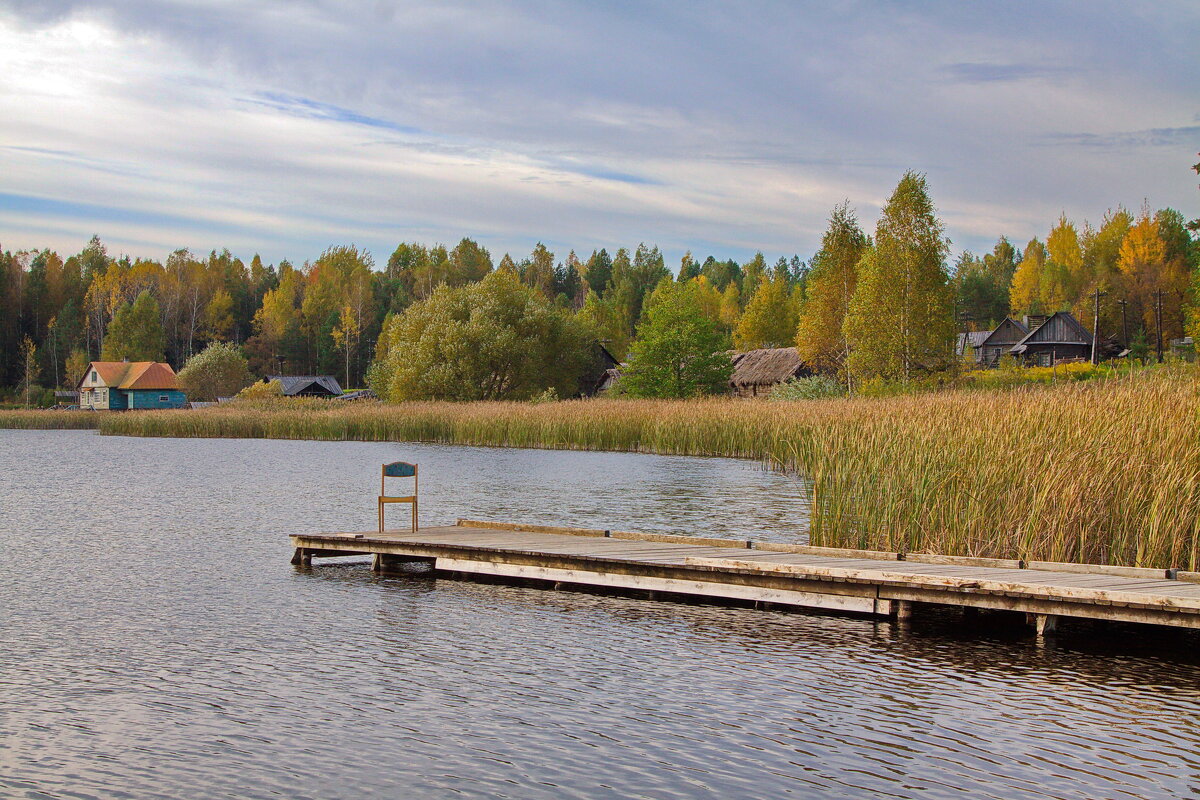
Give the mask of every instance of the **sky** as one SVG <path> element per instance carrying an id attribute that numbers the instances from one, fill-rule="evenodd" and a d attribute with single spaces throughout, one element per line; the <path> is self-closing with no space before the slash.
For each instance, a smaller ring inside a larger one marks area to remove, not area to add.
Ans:
<path id="1" fill-rule="evenodd" d="M 768 256 L 812 256 L 834 205 L 848 199 L 868 232 L 904 171 L 923 172 L 954 250 L 987 251 L 1001 234 L 1019 244 L 1046 233 L 1059 216 L 1098 223 L 1108 208 L 1175 207 L 1190 219 L 1200 215 L 1195 164 L 1200 140 L 1200 7 L 1194 0 L 1142 2 L 703 2 L 395 2 L 336 0 L 0 0 L 0 248 L 78 252 L 95 232 L 114 254 L 161 259 L 179 247 L 303 263 L 332 245 L 352 243 L 371 251 L 380 267 L 400 241 L 456 243 L 463 235 L 519 258 L 541 241 L 557 253 L 657 243 L 674 267 L 685 251 L 745 261 L 760 249 Z"/>

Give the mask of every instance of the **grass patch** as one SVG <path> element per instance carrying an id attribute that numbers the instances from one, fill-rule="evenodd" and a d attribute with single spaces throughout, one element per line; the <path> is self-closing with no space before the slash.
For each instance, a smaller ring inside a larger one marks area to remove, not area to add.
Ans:
<path id="1" fill-rule="evenodd" d="M 713 399 L 674 401 L 595 400 L 539 403 L 332 403 L 320 400 L 282 400 L 232 404 L 200 410 L 118 413 L 0 412 L 0 427 L 97 427 L 110 435 L 440 442 L 473 445 L 628 451 L 756 459 L 805 476 L 813 544 L 884 550 L 1194 569 L 1200 566 L 1200 371 L 1183 365 L 1123 375 L 996 391 L 960 390 L 884 398 L 845 398 L 766 402 Z"/>

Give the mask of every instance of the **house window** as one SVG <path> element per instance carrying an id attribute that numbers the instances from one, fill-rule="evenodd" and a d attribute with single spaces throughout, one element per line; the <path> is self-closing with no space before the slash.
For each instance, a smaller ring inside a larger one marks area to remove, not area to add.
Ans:
<path id="1" fill-rule="evenodd" d="M 98 376 L 96 371 L 92 371 L 91 376 L 91 382 L 95 383 L 96 382 L 98 381 Z"/>
<path id="2" fill-rule="evenodd" d="M 159 398 L 159 402 L 169 402 L 170 399 L 168 395 L 160 395 Z"/>

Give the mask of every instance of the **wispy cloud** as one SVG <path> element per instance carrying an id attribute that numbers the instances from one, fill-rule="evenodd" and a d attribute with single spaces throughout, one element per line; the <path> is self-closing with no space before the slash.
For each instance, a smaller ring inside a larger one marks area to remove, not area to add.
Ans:
<path id="1" fill-rule="evenodd" d="M 1098 133 L 1084 132 L 1049 133 L 1042 135 L 1041 140 L 1046 144 L 1069 147 L 1109 148 L 1118 148 L 1177 147 L 1181 145 L 1200 146 L 1200 125 L 1176 127 L 1155 128 L 1133 131 Z"/>
<path id="2" fill-rule="evenodd" d="M 332 104 L 319 102 L 311 99 L 278 92 L 264 91 L 251 98 L 238 98 L 239 102 L 251 105 L 257 105 L 298 117 L 383 129 L 411 135 L 426 135 L 426 132 L 416 127 L 404 125 L 389 120 L 367 115 Z"/>
<path id="3" fill-rule="evenodd" d="M 938 68 L 938 72 L 951 81 L 966 83 L 985 83 L 1010 82 L 1061 77 L 1078 71 L 1067 67 L 1033 64 L 1007 63 L 960 62 L 944 65 Z"/>

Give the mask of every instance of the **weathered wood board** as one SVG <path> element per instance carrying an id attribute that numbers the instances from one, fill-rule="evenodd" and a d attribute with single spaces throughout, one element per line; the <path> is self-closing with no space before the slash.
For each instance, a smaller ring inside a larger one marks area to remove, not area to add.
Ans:
<path id="1" fill-rule="evenodd" d="M 1037 619 L 1039 632 L 1054 629 L 1047 617 L 1064 616 L 1200 628 L 1200 586 L 1190 574 L 1180 581 L 1164 570 L 1021 562 L 1005 560 L 910 555 L 675 536 L 460 520 L 458 525 L 404 531 L 293 534 L 294 564 L 308 565 L 313 557 L 374 554 L 377 569 L 393 560 L 429 560 L 437 571 L 613 589 L 664 592 L 701 598 L 720 598 L 871 615 L 908 614 L 911 602 L 1022 611 Z"/>

